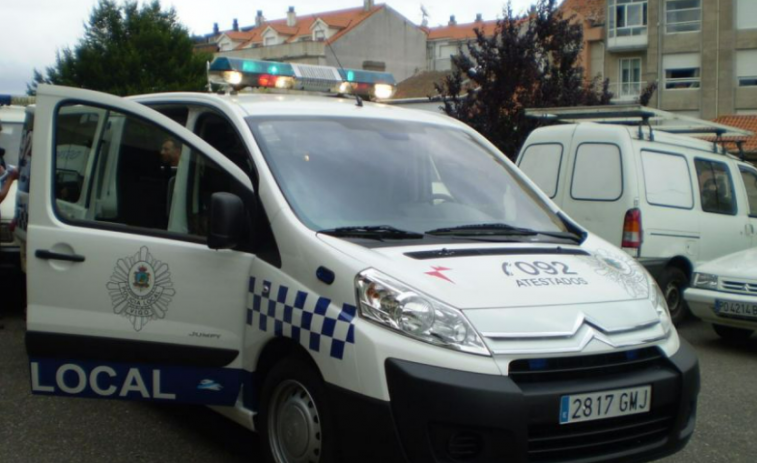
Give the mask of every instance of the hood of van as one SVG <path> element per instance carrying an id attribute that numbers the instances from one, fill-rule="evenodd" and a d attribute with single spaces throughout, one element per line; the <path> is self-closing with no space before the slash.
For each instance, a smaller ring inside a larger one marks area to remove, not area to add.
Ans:
<path id="1" fill-rule="evenodd" d="M 499 243 L 478 245 L 473 244 L 388 247 L 368 249 L 337 238 L 321 236 L 331 245 L 364 262 L 367 268 L 373 268 L 397 279 L 435 298 L 460 309 L 477 309 L 607 303 L 632 300 L 649 299 L 650 283 L 646 271 L 630 256 L 610 246 L 601 246 L 601 240 L 591 239 L 602 247 L 583 246 L 508 244 Z"/>

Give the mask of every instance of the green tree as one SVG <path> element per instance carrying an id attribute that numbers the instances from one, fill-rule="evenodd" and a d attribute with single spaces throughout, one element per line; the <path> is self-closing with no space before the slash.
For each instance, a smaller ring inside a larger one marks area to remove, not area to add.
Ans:
<path id="1" fill-rule="evenodd" d="M 208 53 L 193 53 L 193 42 L 186 28 L 180 24 L 174 9 L 162 10 L 158 0 L 138 6 L 137 1 L 125 1 L 122 5 L 112 0 L 101 0 L 93 9 L 88 22 L 84 26 L 84 36 L 74 48 L 66 48 L 58 52 L 55 65 L 47 68 L 45 75 L 35 69 L 33 81 L 27 85 L 27 92 L 34 96 L 38 83 L 45 83 L 90 89 L 122 96 L 146 93 L 173 91 L 200 91 L 206 83 L 205 63 L 213 57 Z"/>
<path id="2" fill-rule="evenodd" d="M 587 83 L 579 60 L 583 44 L 582 25 L 565 17 L 556 6 L 556 0 L 539 0 L 524 17 L 515 15 L 509 2 L 504 10 L 503 18 L 498 20 L 495 34 L 488 37 L 476 29 L 476 38 L 452 56 L 453 72 L 435 87 L 443 99 L 445 113 L 473 127 L 510 157 L 514 158 L 530 133 L 540 122 L 526 117 L 524 109 L 586 105 L 609 104 L 612 95 L 608 90 L 608 81 L 601 82 L 596 79 Z"/>

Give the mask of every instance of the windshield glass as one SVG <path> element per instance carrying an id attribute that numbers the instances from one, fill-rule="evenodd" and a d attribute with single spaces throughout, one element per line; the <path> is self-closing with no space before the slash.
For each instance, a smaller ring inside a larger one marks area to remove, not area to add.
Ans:
<path id="1" fill-rule="evenodd" d="M 248 122 L 283 193 L 298 217 L 310 228 L 316 231 L 343 227 L 390 226 L 405 231 L 422 232 L 447 227 L 499 223 L 542 231 L 565 232 L 565 225 L 527 186 L 514 175 L 506 164 L 463 130 L 431 124 L 358 118 L 253 118 Z"/>

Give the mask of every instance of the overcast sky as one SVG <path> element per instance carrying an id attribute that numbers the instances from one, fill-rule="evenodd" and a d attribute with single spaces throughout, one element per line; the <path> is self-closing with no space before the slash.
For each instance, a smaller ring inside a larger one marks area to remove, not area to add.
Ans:
<path id="1" fill-rule="evenodd" d="M 56 51 L 66 47 L 74 47 L 83 33 L 83 26 L 97 0 L 0 0 L 0 94 L 25 94 L 27 82 L 31 81 L 34 67 L 41 71 L 54 63 Z M 174 6 L 181 21 L 192 33 L 201 35 L 212 32 L 213 23 L 218 22 L 221 29 L 230 29 L 234 18 L 238 18 L 240 26 L 252 25 L 257 10 L 262 10 L 266 19 L 277 19 L 285 17 L 288 6 L 294 6 L 298 15 L 362 6 L 363 0 L 287 0 L 268 2 L 244 0 L 161 0 L 163 7 Z M 494 19 L 501 15 L 506 0 L 379 0 L 375 3 L 385 3 L 416 24 L 421 22 L 421 3 L 429 14 L 429 25 L 434 26 L 447 23 L 450 15 L 455 15 L 459 23 L 472 22 L 478 12 L 483 14 L 484 19 Z M 513 0 L 513 7 L 516 12 L 523 12 L 535 0 Z"/>

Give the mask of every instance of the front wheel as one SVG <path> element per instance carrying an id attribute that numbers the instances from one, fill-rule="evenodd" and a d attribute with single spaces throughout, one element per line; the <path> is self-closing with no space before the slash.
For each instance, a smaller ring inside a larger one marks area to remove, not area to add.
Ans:
<path id="1" fill-rule="evenodd" d="M 689 279 L 683 271 L 675 267 L 668 267 L 663 272 L 660 278 L 660 287 L 666 299 L 673 323 L 677 325 L 685 319 L 688 313 L 688 307 L 683 295 L 684 290 L 689 286 Z"/>
<path id="2" fill-rule="evenodd" d="M 275 366 L 264 381 L 261 400 L 261 435 L 266 461 L 273 463 L 326 463 L 334 460 L 332 425 L 324 383 L 314 366 L 301 356 L 294 356 L 286 359 Z"/>
<path id="3" fill-rule="evenodd" d="M 745 341 L 750 338 L 753 333 L 753 330 L 732 327 L 714 324 L 713 328 L 717 335 L 725 340 L 733 342 L 741 342 Z"/>

